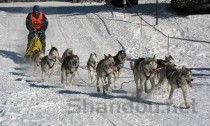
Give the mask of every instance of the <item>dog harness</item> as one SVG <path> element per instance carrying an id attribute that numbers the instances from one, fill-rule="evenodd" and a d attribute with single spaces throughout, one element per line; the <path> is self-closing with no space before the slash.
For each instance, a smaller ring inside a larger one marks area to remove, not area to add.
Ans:
<path id="1" fill-rule="evenodd" d="M 152 74 L 151 72 L 149 76 L 148 77 L 144 70 L 143 69 L 144 73 L 145 77 L 146 75 L 146 80 L 150 80 L 148 79 L 150 78 Z"/>
<path id="2" fill-rule="evenodd" d="M 108 73 L 105 69 L 103 69 L 106 74 L 104 75 L 107 77 L 112 73 Z M 104 67 L 109 68 L 107 66 Z"/>
<path id="3" fill-rule="evenodd" d="M 34 17 L 33 13 L 30 14 L 31 22 L 31 27 L 36 30 L 41 28 L 42 27 L 43 13 L 42 12 L 38 12 L 41 14 L 39 14 L 39 18 L 38 19 Z"/>
<path id="4" fill-rule="evenodd" d="M 178 74 L 179 76 L 179 71 L 178 71 L 175 69 L 170 69 L 172 70 L 167 70 L 166 73 L 166 75 L 168 79 L 172 79 L 173 76 L 177 77 L 175 78 L 176 80 L 176 84 L 179 89 L 181 87 L 179 83 L 180 78 L 179 78 Z"/>
<path id="5" fill-rule="evenodd" d="M 50 69 L 53 68 L 54 64 L 55 65 L 56 60 L 50 59 L 48 60 L 53 61 L 52 67 L 50 64 L 47 59 L 48 56 L 45 56 L 42 61 L 43 64 L 47 63 L 47 65 L 48 65 Z M 45 62 L 44 63 L 44 61 L 45 61 Z"/>

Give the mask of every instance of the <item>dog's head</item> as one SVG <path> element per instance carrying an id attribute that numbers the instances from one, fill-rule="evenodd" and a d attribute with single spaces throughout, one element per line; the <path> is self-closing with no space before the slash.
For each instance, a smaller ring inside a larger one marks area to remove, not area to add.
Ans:
<path id="1" fill-rule="evenodd" d="M 123 50 L 119 50 L 121 51 L 118 51 L 117 55 L 116 55 L 118 59 L 119 60 L 121 61 L 119 62 L 124 62 L 126 60 L 127 56 L 126 52 Z"/>
<path id="2" fill-rule="evenodd" d="M 171 55 L 167 56 L 169 57 L 165 56 L 165 62 L 164 63 L 165 65 L 176 66 L 175 64 L 175 60 L 174 59 Z"/>
<path id="3" fill-rule="evenodd" d="M 113 68 L 115 63 L 114 60 L 113 56 L 110 55 L 110 53 L 107 57 L 104 53 L 105 66 L 108 68 Z"/>
<path id="4" fill-rule="evenodd" d="M 154 57 L 156 56 L 152 57 L 149 57 L 145 58 L 145 61 L 146 69 L 151 72 L 155 72 L 157 68 L 157 59 Z"/>
<path id="5" fill-rule="evenodd" d="M 41 62 L 42 58 L 45 56 L 44 53 L 43 53 L 40 51 L 35 50 L 32 54 L 32 61 L 37 62 Z"/>
<path id="6" fill-rule="evenodd" d="M 73 67 L 78 67 L 79 65 L 79 57 L 76 55 L 71 55 L 70 57 L 69 64 Z"/>
<path id="7" fill-rule="evenodd" d="M 52 60 L 53 60 L 57 61 L 59 57 L 58 49 L 56 47 L 52 47 L 49 53 L 48 57 Z"/>
<path id="8" fill-rule="evenodd" d="M 183 65 L 181 71 L 180 69 L 181 76 L 180 74 L 182 83 L 186 83 L 191 87 L 192 87 L 192 83 L 191 83 L 193 80 L 192 75 L 192 71 L 184 66 Z"/>
<path id="9" fill-rule="evenodd" d="M 96 53 L 91 53 L 89 59 L 92 64 L 97 65 L 98 59 Z"/>
<path id="10" fill-rule="evenodd" d="M 73 50 L 71 48 L 67 48 L 64 52 L 62 56 L 63 59 L 68 56 L 74 55 L 73 54 Z"/>
<path id="11" fill-rule="evenodd" d="M 44 53 L 40 52 L 37 54 L 37 59 L 36 57 L 37 62 L 39 62 L 40 63 L 44 57 L 45 56 Z"/>

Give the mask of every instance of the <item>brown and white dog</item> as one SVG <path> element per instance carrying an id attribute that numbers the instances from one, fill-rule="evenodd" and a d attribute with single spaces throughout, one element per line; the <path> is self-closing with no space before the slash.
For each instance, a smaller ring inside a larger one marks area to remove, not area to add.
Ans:
<path id="1" fill-rule="evenodd" d="M 56 47 L 52 47 L 48 55 L 43 58 L 42 58 L 41 62 L 42 74 L 42 80 L 44 80 L 44 73 L 47 73 L 49 76 L 50 78 L 53 73 L 54 75 L 55 69 L 56 71 L 59 56 L 58 49 Z"/>
<path id="2" fill-rule="evenodd" d="M 125 61 L 127 57 L 126 52 L 123 50 L 122 50 L 118 51 L 118 52 L 114 57 L 113 56 L 115 64 L 114 65 L 114 69 L 113 73 L 114 77 L 114 87 L 116 87 L 115 83 L 116 81 L 119 77 L 121 73 L 121 69 L 123 68 Z"/>
<path id="3" fill-rule="evenodd" d="M 88 77 L 89 78 L 91 79 L 91 82 L 93 82 L 93 80 L 96 75 L 96 68 L 98 63 L 98 59 L 96 53 L 91 53 L 89 58 L 87 62 Z"/>
<path id="4" fill-rule="evenodd" d="M 136 97 L 139 98 L 141 93 L 143 92 L 143 83 L 144 85 L 145 91 L 146 93 L 150 93 L 154 88 L 155 86 L 155 82 L 154 80 L 155 74 L 157 67 L 157 61 L 155 57 L 156 56 L 152 57 L 149 57 L 142 60 L 143 61 L 139 60 L 135 61 L 134 65 L 133 62 L 130 62 L 131 69 L 133 70 L 134 78 L 136 85 L 136 90 L 137 94 Z M 151 87 L 148 91 L 147 86 L 147 80 L 150 80 L 151 86 Z"/>
<path id="5" fill-rule="evenodd" d="M 104 55 L 104 59 L 100 60 L 98 64 L 96 69 L 97 75 L 97 80 L 96 84 L 97 88 L 97 91 L 100 92 L 99 83 L 99 79 L 101 79 L 103 86 L 103 94 L 106 95 L 105 89 L 107 92 L 108 90 L 108 88 L 111 83 L 111 74 L 113 73 L 114 65 L 114 59 L 112 55 L 111 57 L 110 53 L 108 56 Z M 107 84 L 106 79 L 108 79 L 108 83 Z"/>
<path id="6" fill-rule="evenodd" d="M 64 75 L 65 73 L 66 80 L 66 84 L 71 84 L 72 86 L 73 82 L 73 79 L 75 75 L 75 73 L 77 70 L 79 66 L 79 57 L 76 55 L 72 55 L 70 56 L 66 56 L 68 57 L 64 58 L 61 68 L 61 82 L 62 84 L 64 79 Z M 69 81 L 68 79 L 69 75 L 71 76 Z"/>
<path id="7" fill-rule="evenodd" d="M 41 62 L 45 55 L 43 55 L 45 54 L 40 51 L 34 51 L 31 58 L 34 66 L 34 74 L 36 75 L 37 74 L 41 74 L 42 70 L 41 69 Z"/>

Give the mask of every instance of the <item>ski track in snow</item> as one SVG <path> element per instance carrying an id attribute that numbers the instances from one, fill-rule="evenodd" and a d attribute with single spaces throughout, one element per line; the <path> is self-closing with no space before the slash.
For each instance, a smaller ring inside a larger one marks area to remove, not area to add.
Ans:
<path id="1" fill-rule="evenodd" d="M 30 8 L 34 3 L 17 3 L 0 4 L 0 61 L 1 65 L 0 74 L 1 79 L 0 82 L 0 125 L 28 125 L 32 126 L 39 125 L 75 125 L 79 126 L 87 125 L 96 126 L 100 125 L 109 126 L 129 126 L 133 125 L 136 126 L 140 125 L 144 126 L 157 125 L 178 125 L 182 126 L 189 125 L 199 125 L 206 126 L 210 125 L 210 111 L 209 106 L 210 86 L 210 68 L 207 68 L 210 64 L 208 60 L 210 57 L 209 48 L 210 44 L 194 43 L 189 43 L 185 41 L 171 40 L 171 52 L 175 58 L 178 66 L 185 65 L 192 68 L 194 76 L 193 88 L 189 88 L 188 93 L 188 99 L 191 103 L 196 102 L 195 107 L 188 110 L 180 109 L 185 105 L 181 104 L 184 101 L 180 90 L 175 91 L 173 97 L 173 103 L 171 106 L 165 105 L 169 94 L 158 91 L 154 91 L 151 95 L 143 94 L 143 98 L 139 99 L 135 99 L 135 86 L 134 82 L 124 84 L 122 89 L 113 91 L 110 89 L 107 96 L 103 96 L 102 93 L 97 93 L 95 84 L 85 84 L 82 80 L 88 83 L 91 81 L 87 78 L 87 71 L 83 69 L 79 68 L 75 78 L 76 84 L 72 86 L 66 86 L 60 83 L 60 73 L 59 69 L 52 78 L 46 78 L 45 82 L 41 82 L 41 76 L 33 76 L 33 68 L 28 64 L 24 64 L 23 57 L 26 46 L 28 32 L 25 27 L 25 19 Z M 126 13 L 125 17 L 121 11 L 116 10 L 112 10 L 107 6 L 101 6 L 104 3 L 96 3 L 74 4 L 62 2 L 44 2 L 39 4 L 45 7 L 49 7 L 47 11 L 51 11 L 49 6 L 55 7 L 64 6 L 76 7 L 79 6 L 85 6 L 89 13 L 83 13 L 72 15 L 47 15 L 49 22 L 49 26 L 46 33 L 47 39 L 47 54 L 52 45 L 58 48 L 60 55 L 64 52 L 66 48 L 73 48 L 74 52 L 80 57 L 81 66 L 85 65 L 90 53 L 96 52 L 99 58 L 102 59 L 104 54 L 110 54 L 115 55 L 119 49 L 125 48 L 130 58 L 149 56 L 155 54 L 162 59 L 165 55 L 167 50 L 166 46 L 167 39 L 165 38 L 152 28 L 148 26 L 144 26 L 140 34 L 139 17 L 131 13 Z M 155 27 L 166 33 L 169 33 L 177 37 L 181 37 L 204 40 L 210 40 L 208 35 L 210 26 L 209 20 L 209 15 L 187 16 L 187 18 L 178 17 L 164 18 L 159 20 L 159 25 Z M 122 83 L 133 79 L 132 71 L 128 69 L 123 69 L 121 77 L 130 77 L 132 78 L 122 78 L 116 82 L 118 89 Z M 15 7 L 18 6 L 22 7 L 21 13 L 16 13 L 1 11 L 1 7 Z M 150 15 L 142 15 L 148 22 L 154 22 L 154 18 Z M 97 10 L 92 10 L 91 6 L 100 6 L 103 11 Z M 107 107 L 107 111 L 102 113 L 99 109 L 103 105 Z M 120 106 L 119 112 L 116 106 L 113 110 L 110 106 L 114 103 Z M 76 105 L 81 107 L 80 112 L 74 112 L 77 110 Z M 133 111 L 129 112 L 129 105 L 133 105 Z M 129 62 L 126 62 L 125 67 L 129 69 Z M 91 106 L 93 106 L 93 112 L 91 112 Z M 83 110 L 87 107 L 87 113 Z M 86 101 L 87 106 L 83 105 Z M 159 107 L 158 111 L 154 108 Z M 151 3 L 154 1 L 146 1 Z M 76 102 L 73 100 L 80 100 Z"/>

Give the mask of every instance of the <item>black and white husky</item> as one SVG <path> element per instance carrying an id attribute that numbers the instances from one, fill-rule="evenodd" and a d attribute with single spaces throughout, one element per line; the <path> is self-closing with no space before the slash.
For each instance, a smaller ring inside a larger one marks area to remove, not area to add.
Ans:
<path id="1" fill-rule="evenodd" d="M 115 83 L 116 81 L 119 77 L 121 73 L 121 70 L 124 65 L 125 61 L 127 57 L 126 52 L 123 50 L 122 50 L 118 51 L 118 52 L 114 57 L 113 56 L 115 64 L 114 65 L 113 76 L 114 74 L 114 87 L 116 87 Z"/>
<path id="2" fill-rule="evenodd" d="M 42 59 L 41 64 L 42 76 L 42 80 L 44 80 L 44 75 L 46 72 L 49 76 L 50 78 L 51 76 L 55 71 L 57 67 L 56 65 L 58 61 L 59 56 L 58 49 L 56 47 L 52 47 L 48 55 L 43 58 Z"/>
<path id="3" fill-rule="evenodd" d="M 73 79 L 75 75 L 75 73 L 77 70 L 79 66 L 79 57 L 76 55 L 72 55 L 70 56 L 66 56 L 68 57 L 64 58 L 61 68 L 61 83 L 63 83 L 64 77 L 64 73 L 66 77 L 66 82 L 67 84 L 71 84 L 72 86 L 73 82 Z M 71 75 L 70 80 L 68 80 L 68 76 Z"/>

